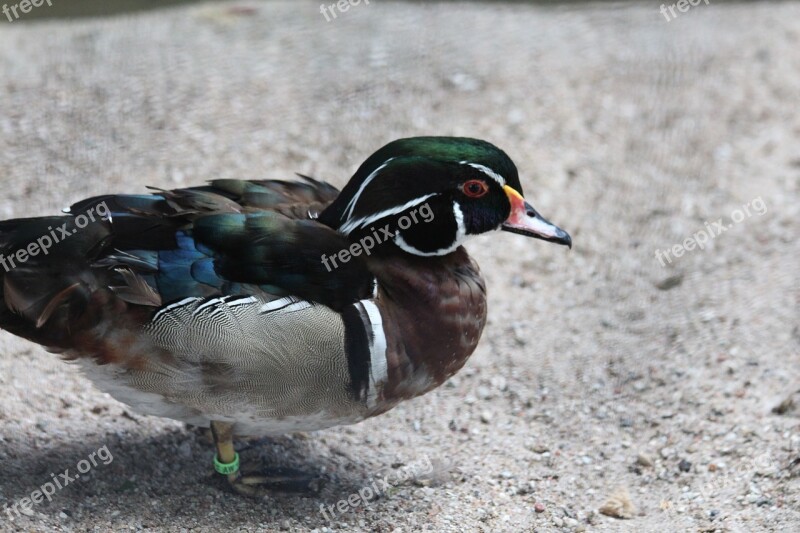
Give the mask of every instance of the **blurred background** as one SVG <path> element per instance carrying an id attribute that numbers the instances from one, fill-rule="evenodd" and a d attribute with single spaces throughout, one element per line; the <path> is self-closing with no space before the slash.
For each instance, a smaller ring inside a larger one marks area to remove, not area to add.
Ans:
<path id="1" fill-rule="evenodd" d="M 489 320 L 481 345 L 465 369 L 439 390 L 357 426 L 250 443 L 245 454 L 255 460 L 325 473 L 329 481 L 318 497 L 278 495 L 270 502 L 249 502 L 229 495 L 208 469 L 212 449 L 203 436 L 171 421 L 139 416 L 92 387 L 75 369 L 42 349 L 0 333 L 0 455 L 6 472 L 0 481 L 0 506 L 16 501 L 104 444 L 115 458 L 24 516 L 0 517 L 0 530 L 156 530 L 325 531 L 788 531 L 800 529 L 800 246 L 798 242 L 800 164 L 800 6 L 795 2 L 400 2 L 381 0 L 342 3 L 303 1 L 41 1 L 39 7 L 5 0 L 0 24 L 0 217 L 48 215 L 84 197 L 110 192 L 143 193 L 146 186 L 176 188 L 218 178 L 289 179 L 298 171 L 342 186 L 366 157 L 389 140 L 412 135 L 459 135 L 483 138 L 503 148 L 518 165 L 526 199 L 574 237 L 571 251 L 503 233 L 473 239 L 466 247 L 482 267 L 490 295 Z M 319 512 L 385 473 L 426 458 L 435 466 L 433 474 L 409 480 L 375 502 L 329 521 Z M 698 231 L 710 232 L 718 221 L 727 229 L 697 248 Z"/>

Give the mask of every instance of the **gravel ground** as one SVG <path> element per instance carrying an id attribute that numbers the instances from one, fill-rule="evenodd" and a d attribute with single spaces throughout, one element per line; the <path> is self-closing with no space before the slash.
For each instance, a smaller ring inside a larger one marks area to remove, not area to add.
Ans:
<path id="1" fill-rule="evenodd" d="M 212 449 L 204 434 L 170 421 L 140 416 L 93 388 L 70 364 L 6 333 L 0 336 L 0 501 L 12 505 L 67 469 L 73 476 L 94 451 L 97 465 L 24 515 L 0 511 L 0 531 L 164 530 L 223 531 L 787 531 L 800 529 L 800 379 L 798 196 L 800 181 L 800 6 L 791 3 L 701 4 L 668 23 L 653 4 L 560 8 L 526 5 L 415 5 L 373 0 L 326 22 L 315 2 L 255 2 L 184 7 L 120 18 L 5 24 L 0 29 L 0 153 L 3 218 L 47 214 L 87 195 L 189 185 L 211 178 L 286 178 L 299 171 L 342 184 L 365 156 L 390 139 L 414 134 L 449 134 L 482 137 L 504 147 L 520 168 L 527 198 L 575 238 L 573 251 L 504 233 L 476 239 L 467 247 L 483 267 L 490 291 L 490 317 L 481 346 L 463 371 L 439 390 L 357 426 L 242 443 L 246 459 L 323 474 L 325 485 L 317 496 L 281 494 L 264 503 L 232 496 L 211 469 Z M 671 249 L 721 219 L 727 230 L 696 249 Z M 377 500 L 335 506 L 387 475 Z M 655 251 L 671 250 L 663 267 Z"/>

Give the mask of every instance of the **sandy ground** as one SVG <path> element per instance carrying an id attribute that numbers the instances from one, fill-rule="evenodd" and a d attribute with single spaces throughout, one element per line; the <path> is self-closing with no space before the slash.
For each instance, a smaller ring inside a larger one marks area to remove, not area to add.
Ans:
<path id="1" fill-rule="evenodd" d="M 506 149 L 520 169 L 527 198 L 575 238 L 573 251 L 504 233 L 477 239 L 467 247 L 483 267 L 490 291 L 490 318 L 481 345 L 465 369 L 439 390 L 358 426 L 242 444 L 245 460 L 318 472 L 326 483 L 318 496 L 280 494 L 265 503 L 234 497 L 211 471 L 211 448 L 205 437 L 175 422 L 140 416 L 98 391 L 69 364 L 11 335 L 0 334 L 0 503 L 11 506 L 68 468 L 71 477 L 98 448 L 103 461 L 24 515 L 0 511 L 0 531 L 166 530 L 221 531 L 787 531 L 800 529 L 800 394 L 800 371 L 798 201 L 800 178 L 800 5 L 767 3 L 698 6 L 667 23 L 654 5 L 556 8 L 531 6 L 412 5 L 373 0 L 326 23 L 316 2 L 278 2 L 196 6 L 111 19 L 0 26 L 0 216 L 45 215 L 87 195 L 193 184 L 211 178 L 286 178 L 297 170 L 342 184 L 366 155 L 393 138 L 418 134 L 456 134 L 485 138 Z M 669 249 L 721 219 L 727 231 L 660 264 L 655 251 Z M 366 507 L 359 499 L 344 512 L 320 512 L 386 476 L 390 487 Z M 599 510 L 617 506 L 629 518 L 608 517 Z"/>

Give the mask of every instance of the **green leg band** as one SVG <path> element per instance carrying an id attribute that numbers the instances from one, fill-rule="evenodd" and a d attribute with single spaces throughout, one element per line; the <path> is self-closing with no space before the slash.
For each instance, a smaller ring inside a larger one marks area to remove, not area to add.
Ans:
<path id="1" fill-rule="evenodd" d="M 239 470 L 240 464 L 239 454 L 235 452 L 234 456 L 234 460 L 230 463 L 221 463 L 215 453 L 214 458 L 214 467 L 217 472 L 224 475 L 227 475 L 235 473 Z"/>

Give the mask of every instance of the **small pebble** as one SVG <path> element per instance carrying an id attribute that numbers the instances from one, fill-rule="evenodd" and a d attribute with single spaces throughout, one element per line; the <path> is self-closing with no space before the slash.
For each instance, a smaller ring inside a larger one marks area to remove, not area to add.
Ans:
<path id="1" fill-rule="evenodd" d="M 484 399 L 489 399 L 493 396 L 491 390 L 487 387 L 483 386 L 479 386 L 476 391 L 476 395 L 481 399 L 486 400 Z"/>
<path id="2" fill-rule="evenodd" d="M 491 412 L 487 411 L 483 411 L 480 415 L 480 419 L 482 423 L 488 424 L 492 421 L 492 416 Z"/>
<path id="3" fill-rule="evenodd" d="M 783 400 L 780 404 L 776 406 L 772 409 L 772 413 L 782 415 L 788 413 L 796 408 L 796 406 L 793 395 L 791 395 Z M 799 391 L 793 394 L 800 393 Z"/>
<path id="4" fill-rule="evenodd" d="M 656 284 L 656 286 L 659 290 L 666 291 L 676 287 L 680 286 L 683 280 L 683 274 L 678 274 L 663 279 Z"/>
<path id="5" fill-rule="evenodd" d="M 681 472 L 688 472 L 691 470 L 692 464 L 691 462 L 685 459 L 683 459 L 679 462 L 678 467 Z"/>
<path id="6" fill-rule="evenodd" d="M 598 509 L 601 514 L 617 518 L 622 518 L 626 519 L 631 518 L 636 514 L 637 510 L 630 497 L 628 490 L 624 487 L 619 487 L 611 494 L 603 505 Z"/>
<path id="7" fill-rule="evenodd" d="M 192 450 L 191 443 L 187 440 L 178 446 L 178 453 L 181 457 L 188 458 L 192 457 Z"/>
<path id="8" fill-rule="evenodd" d="M 507 381 L 504 377 L 500 376 L 496 376 L 491 379 L 491 383 L 493 387 L 497 390 L 502 392 L 507 390 L 508 386 Z"/>
<path id="9" fill-rule="evenodd" d="M 545 511 L 545 507 L 543 503 L 539 502 L 536 502 L 534 506 L 534 509 L 536 513 L 542 513 Z"/>

